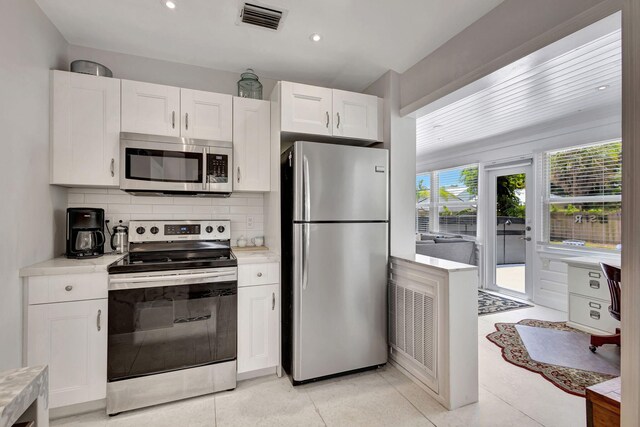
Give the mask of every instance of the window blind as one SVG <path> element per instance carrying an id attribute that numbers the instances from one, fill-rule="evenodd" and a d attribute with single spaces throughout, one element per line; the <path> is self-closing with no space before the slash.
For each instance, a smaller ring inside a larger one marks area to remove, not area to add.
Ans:
<path id="1" fill-rule="evenodd" d="M 612 249 L 619 249 L 621 226 L 621 184 L 622 180 L 621 145 L 620 141 L 602 144 L 574 147 L 569 149 L 547 152 L 544 156 L 544 176 L 546 180 L 546 191 L 543 215 L 545 222 L 545 243 Z"/>

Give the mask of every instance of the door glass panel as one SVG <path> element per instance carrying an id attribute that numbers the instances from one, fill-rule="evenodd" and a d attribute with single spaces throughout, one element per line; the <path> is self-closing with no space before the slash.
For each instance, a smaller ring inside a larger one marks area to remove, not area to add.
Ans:
<path id="1" fill-rule="evenodd" d="M 495 267 L 495 280 L 497 286 L 504 289 L 521 293 L 526 293 L 525 281 L 526 275 L 526 240 L 527 236 L 526 223 L 526 173 L 497 176 L 496 180 L 496 200 Z"/>
<path id="2" fill-rule="evenodd" d="M 188 152 L 131 148 L 126 148 L 126 178 L 145 181 L 189 183 L 198 183 L 202 182 L 203 172 L 203 154 L 200 152 Z"/>

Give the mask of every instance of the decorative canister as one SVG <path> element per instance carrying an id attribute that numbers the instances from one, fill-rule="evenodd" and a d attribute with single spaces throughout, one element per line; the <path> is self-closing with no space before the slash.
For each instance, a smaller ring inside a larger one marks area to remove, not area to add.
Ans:
<path id="1" fill-rule="evenodd" d="M 243 73 L 241 74 L 241 78 L 238 82 L 238 96 L 240 97 L 256 99 L 262 99 L 262 85 L 259 81 L 258 76 L 255 74 L 253 69 L 248 69 Z"/>

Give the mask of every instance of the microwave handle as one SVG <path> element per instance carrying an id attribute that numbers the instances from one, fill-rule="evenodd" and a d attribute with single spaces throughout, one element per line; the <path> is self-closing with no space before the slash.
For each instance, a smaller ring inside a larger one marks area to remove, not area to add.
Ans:
<path id="1" fill-rule="evenodd" d="M 208 147 L 204 147 L 203 152 L 204 159 L 203 164 L 203 176 L 202 189 L 206 191 L 207 190 L 207 186 L 208 166 L 207 161 L 208 159 L 209 149 Z"/>

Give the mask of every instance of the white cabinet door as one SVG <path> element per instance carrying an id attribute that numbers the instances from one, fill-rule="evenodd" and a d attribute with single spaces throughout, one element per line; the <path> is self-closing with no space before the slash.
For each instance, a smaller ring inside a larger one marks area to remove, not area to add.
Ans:
<path id="1" fill-rule="evenodd" d="M 235 177 L 233 191 L 251 191 L 264 192 L 270 190 L 270 176 L 271 172 L 270 163 L 270 102 L 259 100 L 235 97 L 233 103 L 233 157 Z"/>
<path id="2" fill-rule="evenodd" d="M 282 132 L 296 132 L 320 135 L 332 135 L 332 90 L 325 88 L 289 82 L 282 82 L 281 89 L 282 100 L 281 119 Z"/>
<path id="3" fill-rule="evenodd" d="M 102 399 L 106 397 L 107 368 L 107 299 L 33 305 L 28 306 L 27 345 L 27 366 L 49 364 L 50 398 L 49 407 L 54 408 L 79 403 Z"/>
<path id="4" fill-rule="evenodd" d="M 377 97 L 370 95 L 339 90 L 333 90 L 333 135 L 342 137 L 374 140 L 378 140 L 378 101 Z"/>
<path id="5" fill-rule="evenodd" d="M 238 352 L 237 356 L 238 368 L 238 373 L 247 372 L 277 366 L 279 357 L 279 293 L 277 284 L 238 288 Z"/>
<path id="6" fill-rule="evenodd" d="M 180 88 L 162 85 L 125 80 L 121 81 L 122 94 L 121 123 L 123 132 L 130 132 L 172 136 L 180 136 Z"/>
<path id="7" fill-rule="evenodd" d="M 232 141 L 232 96 L 228 95 L 209 92 L 187 89 L 181 89 L 181 120 L 182 124 L 181 133 L 182 136 L 191 138 L 224 141 Z"/>
<path id="8" fill-rule="evenodd" d="M 118 170 L 120 121 L 120 80 L 59 71 L 51 71 L 51 184 L 97 186 L 117 186 L 119 182 Z"/>

